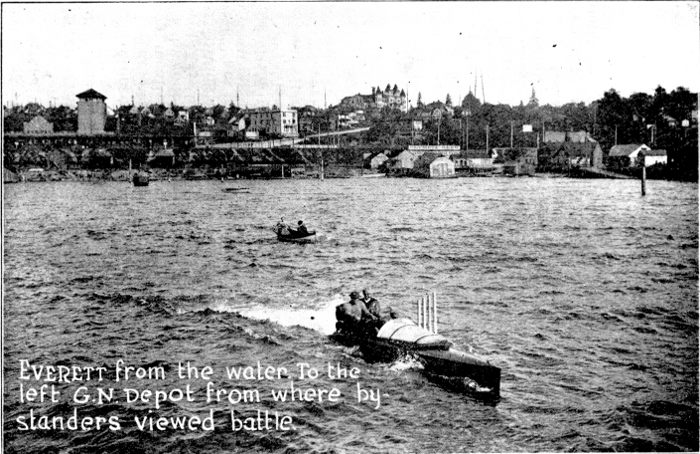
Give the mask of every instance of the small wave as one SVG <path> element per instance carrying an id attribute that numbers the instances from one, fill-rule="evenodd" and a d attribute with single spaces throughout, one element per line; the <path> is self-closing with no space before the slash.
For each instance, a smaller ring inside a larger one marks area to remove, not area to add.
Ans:
<path id="1" fill-rule="evenodd" d="M 392 227 L 388 229 L 388 231 L 393 232 L 414 232 L 415 230 L 416 229 L 409 227 L 401 226 L 399 227 Z"/>
<path id="2" fill-rule="evenodd" d="M 413 357 L 409 356 L 405 356 L 390 365 L 389 370 L 395 371 L 414 370 L 423 370 L 424 368 L 422 364 L 418 360 Z"/>
<path id="3" fill-rule="evenodd" d="M 237 307 L 232 305 L 226 301 L 220 301 L 207 307 L 214 312 L 236 312 L 244 317 L 255 320 L 270 321 L 286 327 L 297 326 L 308 328 L 319 332 L 326 335 L 329 335 L 335 332 L 335 307 L 345 301 L 341 295 L 337 294 L 327 301 L 318 303 L 318 308 L 307 308 L 287 307 L 283 308 L 258 305 L 251 307 Z"/>
<path id="4" fill-rule="evenodd" d="M 634 327 L 633 330 L 640 333 L 645 334 L 658 334 L 658 330 L 655 329 L 650 327 Z"/>

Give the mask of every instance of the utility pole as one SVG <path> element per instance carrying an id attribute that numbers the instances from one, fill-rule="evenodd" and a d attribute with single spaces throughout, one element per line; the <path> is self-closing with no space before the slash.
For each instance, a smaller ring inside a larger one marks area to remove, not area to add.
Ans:
<path id="1" fill-rule="evenodd" d="M 639 155 L 641 159 L 642 172 L 641 179 L 641 195 L 644 196 L 646 195 L 646 170 L 645 155 L 643 151 L 639 154 Z"/>
<path id="2" fill-rule="evenodd" d="M 470 113 L 471 112 L 467 111 L 466 116 L 466 150 L 468 153 L 469 149 L 469 119 Z"/>
<path id="3" fill-rule="evenodd" d="M 542 140 L 544 143 L 545 135 L 545 122 L 546 121 L 542 120 Z"/>
<path id="4" fill-rule="evenodd" d="M 489 126 L 487 123 L 486 128 L 486 152 L 489 153 Z"/>
<path id="5" fill-rule="evenodd" d="M 323 153 L 323 149 L 320 149 L 321 161 L 321 168 L 320 179 L 323 180 L 324 178 L 324 168 Z M 318 143 L 320 147 L 320 143 L 321 135 L 320 137 L 321 131 L 321 125 L 319 120 L 318 133 Z"/>

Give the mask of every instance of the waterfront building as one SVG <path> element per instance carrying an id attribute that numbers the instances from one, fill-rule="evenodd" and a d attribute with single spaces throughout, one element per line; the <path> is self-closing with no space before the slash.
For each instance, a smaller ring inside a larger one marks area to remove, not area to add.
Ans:
<path id="1" fill-rule="evenodd" d="M 534 175 L 538 164 L 538 148 L 505 148 L 503 154 L 504 164 L 503 168 L 504 174 L 516 176 L 525 175 Z"/>
<path id="2" fill-rule="evenodd" d="M 374 156 L 370 159 L 370 168 L 374 170 L 378 169 L 379 167 L 389 159 L 387 155 L 383 152 L 381 152 Z"/>
<path id="3" fill-rule="evenodd" d="M 648 167 L 657 164 L 667 164 L 668 158 L 667 153 L 665 149 L 653 149 L 645 153 L 645 166 Z"/>
<path id="4" fill-rule="evenodd" d="M 446 178 L 455 177 L 455 164 L 450 158 L 431 152 L 426 152 L 416 159 L 414 166 L 415 174 L 421 176 L 428 178 Z"/>
<path id="5" fill-rule="evenodd" d="M 272 136 L 287 137 L 298 137 L 298 124 L 297 111 L 292 109 L 269 109 L 264 108 L 249 111 L 248 116 L 250 120 L 250 124 L 249 129 Z"/>
<path id="6" fill-rule="evenodd" d="M 646 144 L 623 144 L 621 145 L 616 145 L 611 148 L 608 156 L 608 160 L 610 164 L 615 167 L 632 167 L 638 164 L 637 160 L 640 152 L 644 152 L 646 154 L 652 150 Z"/>
<path id="7" fill-rule="evenodd" d="M 54 127 L 53 123 L 47 121 L 43 116 L 37 115 L 28 122 L 23 122 L 23 130 L 25 134 L 34 134 L 38 135 L 45 134 L 50 134 L 54 132 Z"/>
<path id="8" fill-rule="evenodd" d="M 82 134 L 91 135 L 104 133 L 104 128 L 106 120 L 106 112 L 105 96 L 92 88 L 77 95 L 78 101 L 77 105 L 78 115 L 78 134 Z"/>
<path id="9" fill-rule="evenodd" d="M 415 160 L 420 156 L 420 153 L 409 150 L 405 150 L 401 152 L 394 158 L 392 168 L 399 170 L 413 169 Z"/>
<path id="10" fill-rule="evenodd" d="M 463 150 L 456 154 L 451 156 L 452 159 L 455 164 L 455 170 L 490 170 L 494 169 L 494 155 L 483 150 L 471 150 L 467 151 Z"/>
<path id="11" fill-rule="evenodd" d="M 596 141 L 591 142 L 556 142 L 544 143 L 538 151 L 538 168 L 543 171 L 554 172 L 561 172 L 566 171 L 574 167 L 583 167 L 602 168 L 603 162 L 603 153 L 601 147 Z"/>
<path id="12" fill-rule="evenodd" d="M 149 161 L 149 164 L 153 167 L 167 168 L 175 165 L 175 155 L 172 149 L 168 148 L 163 148 L 158 150 Z"/>

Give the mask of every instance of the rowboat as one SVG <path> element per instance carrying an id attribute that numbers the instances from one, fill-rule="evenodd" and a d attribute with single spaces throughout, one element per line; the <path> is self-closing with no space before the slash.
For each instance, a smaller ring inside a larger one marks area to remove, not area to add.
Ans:
<path id="1" fill-rule="evenodd" d="M 393 362 L 407 358 L 415 360 L 420 363 L 427 378 L 452 390 L 469 394 L 485 401 L 497 402 L 500 397 L 500 387 L 501 369 L 474 355 L 454 348 L 452 342 L 437 332 L 436 313 L 435 309 L 422 311 L 419 307 L 419 325 L 407 318 L 392 319 L 383 324 L 375 336 L 366 333 L 355 333 L 337 332 L 333 334 L 332 338 L 346 345 L 358 345 L 365 361 L 372 362 Z"/>
<path id="2" fill-rule="evenodd" d="M 305 234 L 302 234 L 295 230 L 284 227 L 275 226 L 273 229 L 277 236 L 278 241 L 284 242 L 299 243 L 310 243 L 316 240 L 316 231 L 309 231 Z"/>
<path id="3" fill-rule="evenodd" d="M 310 243 L 316 240 L 316 231 L 309 231 L 307 235 L 301 236 L 287 235 L 283 235 L 278 233 L 277 236 L 278 241 L 284 242 L 301 243 Z"/>

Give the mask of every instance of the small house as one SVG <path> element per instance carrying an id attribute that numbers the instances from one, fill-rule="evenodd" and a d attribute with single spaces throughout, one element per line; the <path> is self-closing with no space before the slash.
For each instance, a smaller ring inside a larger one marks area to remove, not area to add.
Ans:
<path id="1" fill-rule="evenodd" d="M 455 170 L 465 170 L 469 169 L 474 170 L 490 170 L 494 168 L 493 161 L 493 155 L 483 150 L 470 150 L 468 151 L 462 151 L 458 154 L 454 155 L 451 157 L 455 165 Z"/>
<path id="2" fill-rule="evenodd" d="M 395 157 L 393 161 L 393 169 L 414 169 L 414 163 L 420 155 L 418 153 L 411 150 L 404 150 Z"/>
<path id="3" fill-rule="evenodd" d="M 643 144 L 625 144 L 623 145 L 615 145 L 610 150 L 608 158 L 609 165 L 613 167 L 633 167 L 638 165 L 637 159 L 640 152 L 646 153 L 652 150 L 649 147 Z"/>
<path id="4" fill-rule="evenodd" d="M 562 172 L 570 170 L 573 167 L 585 167 L 602 168 L 602 150 L 600 146 L 596 141 L 592 142 L 563 142 L 545 143 L 538 151 L 538 169 L 549 172 Z"/>
<path id="5" fill-rule="evenodd" d="M 35 116 L 28 122 L 23 122 L 23 130 L 25 134 L 50 134 L 54 132 L 54 127 L 53 123 L 47 121 L 44 117 L 40 116 Z"/>
<path id="6" fill-rule="evenodd" d="M 175 162 L 175 155 L 172 149 L 167 148 L 163 148 L 155 153 L 149 163 L 151 166 L 165 168 L 174 166 Z"/>
<path id="7" fill-rule="evenodd" d="M 503 155 L 504 163 L 503 169 L 504 174 L 516 176 L 527 175 L 531 176 L 535 174 L 538 162 L 537 148 L 506 148 Z"/>
<path id="8" fill-rule="evenodd" d="M 560 131 L 545 131 L 543 137 L 543 143 L 562 143 L 566 141 L 566 132 Z"/>
<path id="9" fill-rule="evenodd" d="M 376 155 L 370 159 L 370 168 L 375 170 L 377 169 L 384 163 L 389 159 L 385 153 L 381 152 Z"/>
<path id="10" fill-rule="evenodd" d="M 433 153 L 425 153 L 417 159 L 414 164 L 414 170 L 416 175 L 428 178 L 448 178 L 455 177 L 455 164 L 450 158 Z"/>

